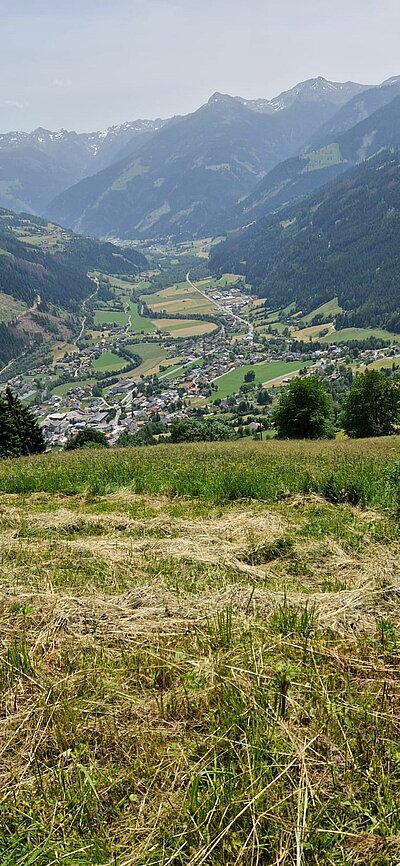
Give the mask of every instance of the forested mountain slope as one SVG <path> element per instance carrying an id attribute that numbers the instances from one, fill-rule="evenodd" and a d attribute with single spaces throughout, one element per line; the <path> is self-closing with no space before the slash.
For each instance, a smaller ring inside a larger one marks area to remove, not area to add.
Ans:
<path id="1" fill-rule="evenodd" d="M 94 286 L 87 276 L 88 269 L 98 269 L 108 272 L 128 274 L 147 267 L 147 261 L 142 254 L 132 249 L 122 250 L 114 245 L 74 234 L 37 217 L 22 214 L 18 215 L 0 208 L 0 291 L 26 303 L 32 303 L 37 293 L 41 294 L 42 300 L 60 304 L 65 308 L 74 308 Z"/>
<path id="2" fill-rule="evenodd" d="M 400 147 L 400 78 L 396 83 L 389 87 L 370 90 L 364 96 L 364 109 L 373 107 L 377 102 L 376 94 L 383 103 L 378 109 L 333 139 L 320 138 L 321 146 L 315 150 L 308 149 L 299 155 L 284 161 L 278 165 L 261 180 L 252 193 L 232 208 L 223 210 L 214 221 L 207 226 L 206 234 L 219 234 L 250 223 L 294 200 L 313 192 L 350 168 L 377 152 L 383 147 Z M 347 120 L 356 115 L 354 105 L 353 110 L 346 115 Z M 390 93 L 390 102 L 385 101 Z M 346 107 L 339 114 L 346 113 Z"/>
<path id="3" fill-rule="evenodd" d="M 118 236 L 122 238 L 175 236 L 188 237 L 203 233 L 206 224 L 223 206 L 233 207 L 238 198 L 244 197 L 254 188 L 261 177 L 280 161 L 298 152 L 318 127 L 336 112 L 341 105 L 362 89 L 362 85 L 326 82 L 323 78 L 304 83 L 272 100 L 246 100 L 217 93 L 212 96 L 208 103 L 192 114 L 169 123 L 136 154 L 79 183 L 56 198 L 47 209 L 49 217 L 77 230 L 100 236 Z"/>
<path id="4" fill-rule="evenodd" d="M 355 95 L 348 101 L 327 121 L 311 136 L 307 146 L 307 150 L 315 150 L 333 141 L 389 103 L 400 93 L 400 76 L 396 76 L 375 87 L 364 88 L 362 92 Z"/>
<path id="5" fill-rule="evenodd" d="M 379 326 L 400 332 L 400 151 L 386 150 L 305 199 L 259 221 L 215 248 L 210 259 L 214 273 L 227 272 L 243 273 L 261 297 L 265 297 L 269 306 L 275 307 L 295 302 L 298 310 L 308 312 L 337 295 L 344 312 L 339 325 Z"/>
<path id="6" fill-rule="evenodd" d="M 58 308 L 73 313 L 80 309 L 83 301 L 94 289 L 94 283 L 87 275 L 88 270 L 95 269 L 111 273 L 128 274 L 147 268 L 147 261 L 142 254 L 134 250 L 123 250 L 111 244 L 75 235 L 39 218 L 23 214 L 17 215 L 0 208 L 0 323 L 0 364 L 19 353 L 26 342 L 24 312 L 32 307 L 46 314 L 49 310 L 56 315 Z"/>

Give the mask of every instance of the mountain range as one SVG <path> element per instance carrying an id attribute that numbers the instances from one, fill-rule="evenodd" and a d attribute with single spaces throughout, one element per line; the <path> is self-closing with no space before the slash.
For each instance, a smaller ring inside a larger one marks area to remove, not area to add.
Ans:
<path id="1" fill-rule="evenodd" d="M 0 205 L 17 211 L 24 210 L 53 218 L 72 228 L 96 235 L 130 238 L 190 235 L 199 231 L 224 208 L 234 206 L 237 200 L 248 195 L 274 166 L 299 152 L 313 135 L 353 98 L 368 91 L 364 84 L 329 82 L 321 77 L 302 83 L 272 99 L 249 100 L 215 93 L 206 104 L 188 116 L 156 121 L 140 120 L 122 124 L 99 133 L 54 132 L 38 129 L 31 133 L 7 133 L 0 136 Z"/>
<path id="2" fill-rule="evenodd" d="M 46 206 L 52 198 L 87 175 L 93 174 L 141 147 L 166 123 L 163 119 L 151 120 L 139 120 L 110 127 L 103 132 L 79 133 L 63 130 L 53 132 L 39 127 L 31 133 L 15 132 L 0 134 L 0 206 L 16 211 L 23 211 L 40 214 L 44 212 Z"/>
<path id="3" fill-rule="evenodd" d="M 372 88 L 357 95 L 342 107 L 329 122 L 323 125 L 298 155 L 282 162 L 267 174 L 247 197 L 236 203 L 234 208 L 226 208 L 220 212 L 214 222 L 210 221 L 206 233 L 219 234 L 250 223 L 288 203 L 319 188 L 350 168 L 363 161 L 383 147 L 400 147 L 400 76 L 376 88 Z"/>
<path id="4" fill-rule="evenodd" d="M 247 196 L 264 176 L 281 161 L 299 152 L 309 139 L 348 99 L 362 91 L 362 85 L 326 82 L 323 78 L 304 83 L 272 100 L 247 100 L 218 93 L 213 94 L 207 103 L 192 114 L 171 121 L 136 153 L 81 182 L 58 196 L 46 209 L 50 217 L 79 231 L 102 236 L 117 236 L 121 238 L 188 237 L 204 234 L 205 226 L 224 208 L 233 207 L 238 199 Z"/>

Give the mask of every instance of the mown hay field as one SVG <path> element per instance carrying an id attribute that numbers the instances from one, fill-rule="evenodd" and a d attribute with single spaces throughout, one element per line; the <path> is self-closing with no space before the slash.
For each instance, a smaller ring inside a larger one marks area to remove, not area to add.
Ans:
<path id="1" fill-rule="evenodd" d="M 64 862 L 76 866 L 255 866 L 358 866 L 392 866 L 400 861 L 399 757 L 400 707 L 399 438 L 371 442 L 259 443 L 158 447 L 52 455 L 0 464 L 0 713 L 0 861 L 3 866 L 43 866 Z"/>

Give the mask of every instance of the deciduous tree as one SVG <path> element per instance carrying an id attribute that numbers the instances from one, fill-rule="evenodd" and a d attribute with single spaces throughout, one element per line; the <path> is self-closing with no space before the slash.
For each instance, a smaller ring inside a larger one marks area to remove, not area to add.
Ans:
<path id="1" fill-rule="evenodd" d="M 375 370 L 368 370 L 363 374 L 358 375 L 345 398 L 344 407 L 341 417 L 341 422 L 347 435 L 352 438 L 358 438 L 389 435 L 395 432 L 397 424 L 400 420 L 400 379 L 396 377 L 390 378 Z"/>
<path id="2" fill-rule="evenodd" d="M 281 395 L 272 414 L 272 421 L 279 438 L 296 439 L 312 439 L 329 438 L 332 434 L 332 401 L 318 375 L 303 379 L 294 379 Z"/>

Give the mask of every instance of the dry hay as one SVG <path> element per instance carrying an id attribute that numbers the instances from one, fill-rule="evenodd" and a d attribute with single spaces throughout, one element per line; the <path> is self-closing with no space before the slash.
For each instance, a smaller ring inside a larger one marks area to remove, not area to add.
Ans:
<path id="1" fill-rule="evenodd" d="M 155 517 L 131 518 L 126 511 L 86 515 L 66 508 L 61 504 L 57 510 L 26 513 L 15 506 L 3 504 L 0 508 L 0 522 L 15 528 L 16 532 L 23 526 L 44 533 L 56 533 L 71 534 L 83 532 L 89 535 L 91 528 L 96 536 L 100 529 L 106 537 L 116 531 L 128 534 L 156 535 L 172 537 L 197 535 L 199 533 L 212 537 L 245 544 L 248 537 L 253 536 L 261 541 L 266 539 L 271 540 L 284 530 L 287 524 L 282 518 L 269 512 L 254 514 L 248 511 L 232 512 L 222 517 L 205 520 L 197 520 L 181 518 L 172 518 L 164 514 Z M 151 499 L 151 507 L 154 513 L 155 508 L 161 511 L 166 500 L 155 501 Z M 116 495 L 109 498 L 116 501 L 120 499 L 127 505 L 127 495 Z M 143 510 L 145 511 L 146 501 L 133 495 L 128 498 L 135 502 L 143 502 Z"/>
<path id="2" fill-rule="evenodd" d="M 113 597 L 98 593 L 85 597 L 52 593 L 18 593 L 14 600 L 22 607 L 30 610 L 28 626 L 35 634 L 36 645 L 48 644 L 49 640 L 56 643 L 68 636 L 76 639 L 89 638 L 92 643 L 129 643 L 141 635 L 148 635 L 157 632 L 182 632 L 186 613 L 179 608 L 176 597 L 171 591 L 156 591 L 151 587 L 142 587 L 132 592 Z M 3 639 L 6 643 L 11 636 L 14 628 L 10 615 L 13 599 L 9 597 L 0 607 L 0 614 L 5 621 L 3 630 Z"/>
<path id="3" fill-rule="evenodd" d="M 371 833 L 360 833 L 348 843 L 348 852 L 351 858 L 350 862 L 353 864 L 359 864 L 365 866 L 368 864 L 382 862 L 374 858 L 391 856 L 391 862 L 395 865 L 394 856 L 397 859 L 400 855 L 400 836 L 391 836 L 387 837 L 381 836 Z"/>
<path id="4" fill-rule="evenodd" d="M 199 593 L 179 592 L 151 585 L 144 585 L 126 593 L 114 596 L 98 593 L 87 596 L 68 595 L 58 592 L 8 594 L 0 606 L 3 640 L 7 640 L 7 632 L 14 630 L 10 617 L 10 609 L 14 602 L 31 609 L 30 626 L 35 630 L 37 643 L 46 642 L 51 638 L 69 635 L 78 638 L 90 637 L 93 642 L 130 643 L 139 637 L 159 633 L 171 634 L 182 633 L 201 627 L 215 614 L 228 608 L 240 616 L 268 617 L 278 608 L 289 607 L 302 611 L 306 605 L 317 627 L 329 628 L 339 634 L 346 635 L 365 632 L 375 633 L 377 620 L 389 620 L 396 626 L 400 626 L 400 583 L 394 561 L 381 575 L 382 581 L 380 587 L 371 579 L 355 589 L 334 592 L 298 593 L 270 591 L 254 584 L 237 583 L 218 590 L 209 590 Z M 258 570 L 249 568 L 249 577 Z"/>
<path id="5" fill-rule="evenodd" d="M 290 522 L 266 509 L 231 510 L 224 514 L 207 519 L 191 520 L 168 516 L 162 511 L 164 500 L 151 499 L 151 507 L 160 513 L 149 519 L 132 519 L 125 512 L 83 515 L 61 505 L 56 511 L 32 512 L 27 520 L 8 497 L 0 513 L 11 528 L 0 535 L 0 549 L 25 553 L 22 565 L 13 572 L 12 563 L 4 571 L 2 617 L 7 632 L 7 616 L 13 603 L 32 605 L 35 626 L 41 641 L 45 634 L 67 634 L 126 641 L 151 632 L 181 632 L 198 626 L 213 613 L 229 607 L 239 615 L 266 616 L 283 604 L 312 609 L 320 626 L 344 633 L 376 630 L 376 619 L 387 619 L 400 625 L 399 547 L 371 548 L 363 555 L 349 555 L 332 538 L 323 551 L 319 540 L 296 541 L 287 560 L 285 546 L 279 553 L 279 543 L 284 543 Z M 52 585 L 49 562 L 55 551 L 44 547 L 42 538 L 19 535 L 23 525 L 43 533 L 55 534 L 60 551 L 87 553 L 105 566 L 121 567 L 126 575 L 130 592 L 108 595 L 95 591 L 89 582 L 73 595 Z M 215 570 L 215 581 L 211 587 L 201 587 L 201 591 L 170 588 L 157 566 L 166 560 L 177 563 L 177 576 L 184 565 L 203 565 Z M 39 568 L 43 573 L 34 596 L 24 580 L 24 562 L 40 554 Z M 314 495 L 292 498 L 291 505 L 319 504 L 320 498 Z M 293 563 L 300 564 L 300 576 L 295 580 L 290 568 Z M 220 570 L 225 569 L 225 585 L 218 586 Z M 112 499 L 127 502 L 126 494 L 116 494 Z M 131 495 L 135 503 L 146 500 Z"/>

